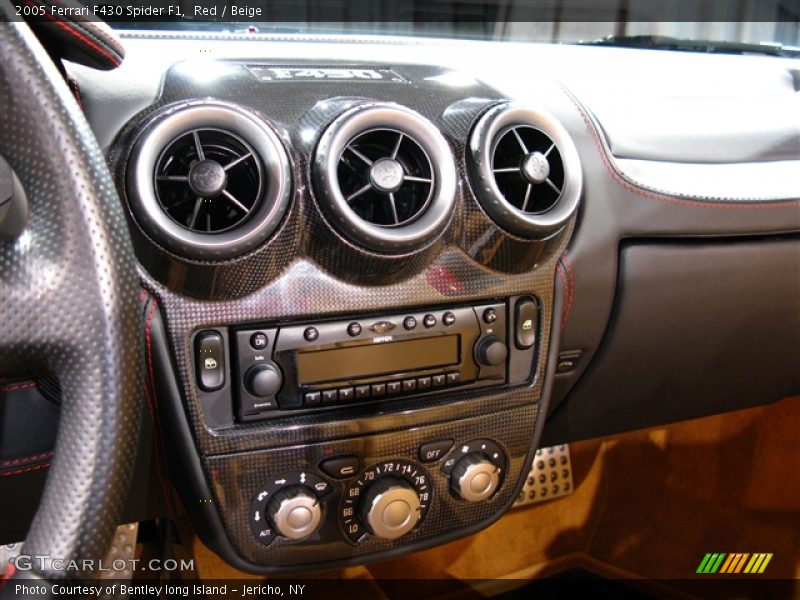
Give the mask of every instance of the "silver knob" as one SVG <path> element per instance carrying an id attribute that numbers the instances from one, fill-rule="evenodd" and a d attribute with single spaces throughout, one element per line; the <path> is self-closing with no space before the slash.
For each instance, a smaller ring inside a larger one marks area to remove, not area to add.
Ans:
<path id="1" fill-rule="evenodd" d="M 498 468 L 481 454 L 470 454 L 460 460 L 453 468 L 450 481 L 451 489 L 460 497 L 469 502 L 476 502 L 485 500 L 492 496 L 499 486 L 500 474 Z"/>
<path id="2" fill-rule="evenodd" d="M 410 485 L 401 479 L 386 477 L 377 481 L 368 489 L 363 502 L 362 520 L 375 536 L 386 539 L 396 539 L 409 532 L 419 521 L 421 508 L 418 494 Z"/>
<path id="3" fill-rule="evenodd" d="M 278 491 L 268 504 L 267 511 L 277 532 L 284 537 L 294 540 L 304 539 L 314 533 L 320 524 L 321 516 L 321 510 L 318 498 L 309 490 L 302 486 L 294 486 Z"/>

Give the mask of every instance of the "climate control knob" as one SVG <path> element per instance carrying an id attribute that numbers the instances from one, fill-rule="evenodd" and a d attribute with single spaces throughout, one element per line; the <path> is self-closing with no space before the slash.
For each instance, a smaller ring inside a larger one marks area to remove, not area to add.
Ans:
<path id="1" fill-rule="evenodd" d="M 450 486 L 454 493 L 461 498 L 469 502 L 477 502 L 490 498 L 498 488 L 500 480 L 500 473 L 498 467 L 485 456 L 479 453 L 472 453 L 459 460 L 452 469 L 450 476 Z"/>
<path id="2" fill-rule="evenodd" d="M 402 479 L 393 477 L 383 477 L 369 487 L 361 504 L 361 515 L 362 521 L 374 536 L 386 539 L 396 539 L 409 532 L 419 521 L 421 514 L 421 505 L 418 493 L 411 485 Z"/>
<path id="3" fill-rule="evenodd" d="M 410 532 L 423 521 L 432 501 L 433 491 L 428 473 L 417 463 L 402 458 L 374 464 L 349 481 L 344 489 L 338 515 L 340 525 L 347 540 L 354 544 L 361 543 L 371 535 L 386 539 L 396 539 Z"/>
<path id="4" fill-rule="evenodd" d="M 267 504 L 267 513 L 276 530 L 280 535 L 293 540 L 303 539 L 313 534 L 319 526 L 322 514 L 319 501 L 315 494 L 304 486 L 292 486 L 280 489 Z"/>
<path id="5" fill-rule="evenodd" d="M 508 354 L 507 346 L 497 336 L 489 335 L 480 340 L 477 345 L 476 352 L 476 359 L 481 365 L 488 366 L 498 366 L 504 364 Z"/>

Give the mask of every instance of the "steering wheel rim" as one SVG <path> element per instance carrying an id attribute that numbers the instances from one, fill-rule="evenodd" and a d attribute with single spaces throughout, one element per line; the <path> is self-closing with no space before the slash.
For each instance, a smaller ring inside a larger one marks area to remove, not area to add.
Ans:
<path id="1" fill-rule="evenodd" d="M 0 152 L 20 179 L 29 203 L 29 223 L 23 235 L 12 242 L 0 241 L 0 375 L 52 374 L 58 377 L 62 390 L 62 407 L 54 455 L 41 501 L 26 539 L 24 553 L 68 561 L 100 558 L 108 546 L 127 496 L 138 441 L 143 357 L 136 264 L 123 210 L 102 153 L 87 122 L 47 54 L 25 23 L 13 23 L 13 10 L 6 0 L 0 2 L 0 91 Z M 34 564 L 34 573 L 52 579 L 87 574 L 67 572 L 46 564 Z"/>

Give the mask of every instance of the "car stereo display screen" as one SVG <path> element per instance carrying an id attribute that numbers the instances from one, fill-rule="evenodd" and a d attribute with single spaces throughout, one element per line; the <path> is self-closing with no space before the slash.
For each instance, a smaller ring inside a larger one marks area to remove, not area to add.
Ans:
<path id="1" fill-rule="evenodd" d="M 410 340 L 298 353 L 296 359 L 298 384 L 302 385 L 311 383 L 363 377 L 459 364 L 459 350 L 458 335 L 449 335 Z"/>

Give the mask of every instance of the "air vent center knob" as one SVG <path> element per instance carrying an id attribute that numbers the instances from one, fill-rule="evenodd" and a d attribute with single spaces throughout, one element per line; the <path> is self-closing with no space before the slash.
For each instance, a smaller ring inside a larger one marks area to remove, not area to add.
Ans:
<path id="1" fill-rule="evenodd" d="M 547 179 L 550 173 L 550 166 L 547 157 L 540 152 L 533 152 L 526 155 L 522 161 L 521 170 L 525 178 L 532 184 L 541 184 Z"/>
<path id="2" fill-rule="evenodd" d="M 223 167 L 215 161 L 206 159 L 196 162 L 190 169 L 188 176 L 189 185 L 193 192 L 198 195 L 204 197 L 215 197 L 222 193 L 227 184 L 227 175 Z"/>
<path id="3" fill-rule="evenodd" d="M 404 178 L 404 170 L 399 161 L 391 158 L 383 158 L 374 162 L 371 167 L 369 173 L 370 183 L 374 190 L 383 193 L 392 193 L 398 190 L 402 185 Z"/>

